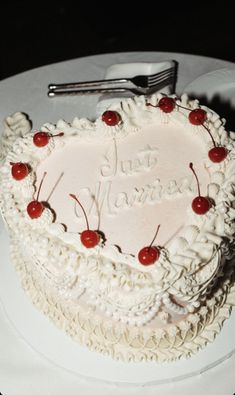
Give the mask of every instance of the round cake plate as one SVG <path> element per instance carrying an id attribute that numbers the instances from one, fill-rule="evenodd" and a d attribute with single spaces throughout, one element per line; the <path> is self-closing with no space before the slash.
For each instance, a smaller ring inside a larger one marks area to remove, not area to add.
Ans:
<path id="1" fill-rule="evenodd" d="M 235 311 L 233 311 L 231 317 L 226 321 L 222 330 L 213 343 L 210 344 L 205 348 L 189 359 L 165 364 L 152 363 L 126 363 L 113 360 L 109 357 L 104 356 L 80 346 L 62 331 L 57 328 L 48 318 L 35 308 L 21 287 L 19 279 L 14 267 L 10 260 L 9 251 L 9 239 L 1 221 L 0 226 L 1 266 L 0 264 L 0 300 L 6 316 L 9 322 L 25 342 L 36 352 L 58 367 L 76 374 L 83 378 L 99 380 L 107 383 L 130 384 L 134 384 L 138 385 L 142 384 L 154 385 L 178 381 L 201 374 L 206 371 L 235 356 L 234 332 L 235 324 Z"/>
<path id="2" fill-rule="evenodd" d="M 235 68 L 223 68 L 216 70 L 204 74 L 192 81 L 184 88 L 184 92 L 193 95 L 198 98 L 202 95 L 209 100 L 219 100 L 226 103 L 229 101 L 234 108 L 235 104 Z"/>
<path id="3" fill-rule="evenodd" d="M 204 104 L 211 108 L 227 120 L 227 124 L 226 128 L 234 131 L 235 129 L 235 67 L 231 68 L 223 68 L 206 73 L 200 76 L 185 86 L 184 90 L 189 96 L 198 98 L 201 104 Z"/>

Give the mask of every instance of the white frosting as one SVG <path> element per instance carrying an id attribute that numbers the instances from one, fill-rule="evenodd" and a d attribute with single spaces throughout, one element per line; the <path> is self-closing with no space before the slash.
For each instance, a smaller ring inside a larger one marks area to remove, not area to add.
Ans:
<path id="1" fill-rule="evenodd" d="M 13 259 L 23 276 L 23 283 L 34 301 L 47 315 L 55 314 L 61 326 L 67 320 L 69 327 L 76 321 L 76 327 L 68 331 L 70 335 L 92 348 L 111 353 L 115 357 L 127 360 L 154 359 L 173 359 L 197 350 L 205 344 L 200 337 L 199 323 L 203 329 L 213 324 L 219 308 L 224 305 L 233 280 L 232 273 L 233 241 L 235 211 L 233 207 L 235 178 L 234 141 L 224 127 L 224 123 L 217 114 L 205 107 L 207 114 L 206 124 L 217 144 L 223 145 L 228 151 L 226 159 L 218 164 L 210 162 L 207 156 L 211 141 L 204 127 L 191 125 L 188 120 L 189 109 L 199 108 L 199 103 L 183 96 L 173 112 L 165 114 L 158 107 L 146 106 L 146 97 L 131 98 L 112 108 L 121 115 L 121 122 L 113 127 L 105 125 L 101 118 L 93 123 L 85 119 L 76 119 L 70 124 L 60 120 L 56 125 L 46 124 L 40 129 L 54 134 L 64 132 L 64 137 L 52 138 L 46 147 L 38 148 L 33 144 L 31 132 L 19 133 L 20 137 L 7 149 L 3 149 L 5 160 L 1 168 L 1 209 L 13 240 Z M 77 195 L 86 208 L 91 228 L 101 230 L 106 236 L 96 247 L 88 249 L 82 245 L 79 234 L 86 226 L 80 207 L 69 196 L 69 192 Z M 189 162 L 193 162 L 199 178 L 202 194 L 210 196 L 214 203 L 206 215 L 196 215 L 191 208 L 191 201 L 197 193 L 195 181 L 189 168 Z M 140 249 L 151 242 L 159 223 L 161 227 L 156 242 L 160 247 L 160 258 L 154 265 L 144 266 L 139 263 L 137 256 Z M 50 204 L 38 219 L 30 219 L 26 211 L 27 204 L 34 199 L 41 177 L 46 169 L 47 175 L 43 183 L 40 198 Z M 10 162 L 24 162 L 29 164 L 31 171 L 23 181 L 17 181 L 12 178 Z M 109 335 L 103 333 L 106 326 L 130 336 L 128 344 L 115 335 L 111 348 Z M 134 350 L 141 337 L 151 340 L 154 351 L 147 352 L 147 342 L 141 345 L 143 356 Z M 89 329 L 96 321 L 102 333 L 92 336 Z M 162 95 L 158 94 L 147 99 L 153 106 L 157 104 Z M 166 337 L 172 350 L 168 353 L 162 351 L 165 347 Z M 82 320 L 89 321 L 86 329 L 82 328 Z M 218 322 L 222 323 L 224 315 L 219 314 Z M 221 285 L 216 292 L 219 280 Z"/>

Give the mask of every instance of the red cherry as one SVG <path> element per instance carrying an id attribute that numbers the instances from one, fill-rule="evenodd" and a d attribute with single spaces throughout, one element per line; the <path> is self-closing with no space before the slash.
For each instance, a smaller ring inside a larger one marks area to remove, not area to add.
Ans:
<path id="1" fill-rule="evenodd" d="M 45 171 L 40 182 L 40 184 L 38 190 L 36 199 L 30 202 L 27 207 L 27 212 L 31 219 L 35 219 L 40 217 L 45 207 L 44 207 L 43 203 L 38 201 L 40 192 L 42 185 L 42 184 L 47 173 Z"/>
<path id="2" fill-rule="evenodd" d="M 27 207 L 27 212 L 31 219 L 35 219 L 40 217 L 41 216 L 44 209 L 44 204 L 36 200 L 34 200 L 29 203 Z"/>
<path id="3" fill-rule="evenodd" d="M 217 146 L 213 136 L 209 128 L 203 124 L 202 126 L 203 126 L 208 133 L 212 141 L 214 147 L 213 148 L 209 150 L 208 155 L 210 160 L 215 163 L 218 163 L 222 161 L 226 158 L 228 152 L 227 151 L 225 147 L 221 146 Z"/>
<path id="4" fill-rule="evenodd" d="M 47 145 L 49 141 L 49 134 L 45 132 L 37 132 L 33 137 L 33 141 L 36 146 L 39 147 L 43 147 Z"/>
<path id="5" fill-rule="evenodd" d="M 201 215 L 206 214 L 209 210 L 211 206 L 209 199 L 205 197 L 199 196 L 197 196 L 197 197 L 193 199 L 192 204 L 192 208 L 195 213 L 199 215 Z"/>
<path id="6" fill-rule="evenodd" d="M 160 254 L 160 250 L 157 247 L 153 246 L 152 246 L 156 238 L 160 228 L 160 225 L 158 225 L 158 226 L 153 239 L 149 246 L 147 246 L 141 249 L 138 254 L 138 258 L 140 263 L 147 266 L 148 265 L 154 264 L 159 258 Z"/>
<path id="7" fill-rule="evenodd" d="M 83 245 L 87 248 L 92 248 L 96 246 L 99 242 L 100 238 L 99 234 L 95 231 L 89 229 L 89 225 L 87 215 L 85 211 L 83 206 L 74 194 L 70 194 L 68 195 L 72 198 L 78 203 L 82 210 L 84 215 L 87 227 L 87 229 L 81 233 L 80 238 Z"/>
<path id="8" fill-rule="evenodd" d="M 207 117 L 207 112 L 202 109 L 195 109 L 191 111 L 190 112 L 188 117 L 190 122 L 191 123 L 194 125 L 201 125 L 206 121 Z"/>
<path id="9" fill-rule="evenodd" d="M 174 109 L 176 104 L 174 99 L 169 97 L 164 97 L 160 99 L 158 103 L 158 106 L 163 112 L 168 113 L 172 112 Z"/>
<path id="10" fill-rule="evenodd" d="M 211 205 L 211 204 L 208 198 L 204 197 L 201 196 L 200 191 L 199 181 L 196 173 L 193 167 L 193 164 L 191 163 L 190 162 L 189 166 L 193 173 L 196 179 L 198 191 L 198 196 L 192 200 L 192 208 L 195 213 L 201 215 L 206 213 L 210 209 Z"/>
<path id="11" fill-rule="evenodd" d="M 106 123 L 109 126 L 114 126 L 118 124 L 120 120 L 120 116 L 116 111 L 106 110 L 102 115 L 102 121 Z"/>
<path id="12" fill-rule="evenodd" d="M 24 163 L 19 162 L 15 163 L 10 162 L 11 166 L 12 164 L 11 173 L 13 178 L 18 181 L 23 179 L 28 175 L 29 171 L 28 165 Z"/>
<path id="13" fill-rule="evenodd" d="M 146 266 L 154 264 L 159 258 L 160 254 L 160 252 L 158 248 L 157 247 L 147 246 L 146 246 L 139 251 L 138 256 L 139 261 L 141 264 Z"/>
<path id="14" fill-rule="evenodd" d="M 33 137 L 33 141 L 36 146 L 39 147 L 43 147 L 47 145 L 49 141 L 50 138 L 53 137 L 63 136 L 65 134 L 62 132 L 55 135 L 52 135 L 46 132 L 37 132 Z"/>
<path id="15" fill-rule="evenodd" d="M 83 245 L 87 248 L 92 248 L 96 246 L 99 242 L 100 236 L 99 238 L 99 234 L 95 231 L 87 229 L 88 230 L 83 231 L 80 236 L 81 241 Z"/>
<path id="16" fill-rule="evenodd" d="M 223 161 L 226 157 L 228 152 L 227 151 L 225 147 L 221 146 L 214 146 L 208 153 L 208 155 L 211 161 L 215 163 L 218 163 Z"/>

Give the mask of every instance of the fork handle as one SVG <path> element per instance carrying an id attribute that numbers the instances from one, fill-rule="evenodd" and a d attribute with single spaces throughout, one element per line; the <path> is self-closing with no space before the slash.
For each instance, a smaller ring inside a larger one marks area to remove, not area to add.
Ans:
<path id="1" fill-rule="evenodd" d="M 129 79 L 123 78 L 115 78 L 117 79 L 98 80 L 94 81 L 76 82 L 67 83 L 57 84 L 53 83 L 48 85 L 48 89 L 50 90 L 61 89 L 68 89 L 85 88 L 91 86 L 95 86 L 95 87 L 112 84 L 126 83 L 129 82 Z"/>
<path id="2" fill-rule="evenodd" d="M 57 96 L 68 95 L 72 96 L 75 95 L 97 94 L 108 93 L 121 93 L 128 92 L 131 90 L 128 88 L 99 88 L 95 89 L 72 89 L 68 90 L 62 89 L 63 90 L 55 89 L 49 89 L 48 94 L 49 97 L 53 97 Z"/>

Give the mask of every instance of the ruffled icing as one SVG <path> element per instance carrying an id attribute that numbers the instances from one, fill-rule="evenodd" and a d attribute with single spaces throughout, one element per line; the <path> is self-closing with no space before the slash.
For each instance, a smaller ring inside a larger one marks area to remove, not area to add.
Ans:
<path id="1" fill-rule="evenodd" d="M 223 163 L 215 164 L 206 159 L 206 167 L 211 176 L 207 194 L 214 202 L 214 206 L 203 217 L 189 212 L 190 224 L 161 251 L 157 267 L 153 265 L 148 267 L 140 266 L 133 255 L 121 253 L 118 248 L 101 243 L 92 249 L 86 249 L 81 243 L 79 235 L 66 231 L 65 227 L 55 221 L 53 210 L 45 208 L 41 217 L 32 221 L 26 214 L 27 204 L 35 197 L 36 167 L 56 149 L 63 146 L 68 140 L 123 139 L 130 133 L 137 133 L 147 123 L 152 124 L 157 117 L 164 123 L 178 122 L 192 129 L 198 137 L 205 140 L 205 145 L 210 148 L 202 127 L 188 124 L 188 109 L 199 108 L 198 100 L 189 100 L 185 94 L 181 99 L 176 99 L 177 110 L 165 115 L 158 107 L 146 107 L 146 99 L 143 95 L 113 105 L 111 109 L 120 112 L 122 123 L 112 127 L 105 125 L 100 118 L 94 122 L 76 118 L 69 124 L 62 120 L 55 125 L 47 123 L 40 130 L 54 134 L 64 132 L 66 136 L 59 139 L 51 139 L 46 147 L 38 150 L 33 144 L 28 121 L 18 113 L 9 118 L 2 141 L 2 155 L 5 159 L 1 168 L 1 210 L 12 237 L 12 257 L 21 276 L 23 285 L 36 305 L 75 339 L 91 348 L 125 361 L 158 360 L 170 360 L 192 354 L 212 340 L 219 331 L 225 318 L 229 316 L 234 299 L 232 260 L 235 253 L 232 243 L 235 229 L 234 187 L 235 183 L 234 138 L 224 128 L 224 120 L 211 110 L 202 106 L 207 113 L 207 124 L 217 144 L 223 145 L 229 152 Z M 30 164 L 32 172 L 20 183 L 11 177 L 11 162 L 21 162 Z M 155 106 L 163 95 L 157 93 L 147 100 Z M 173 199 L 178 191 L 172 191 Z"/>

